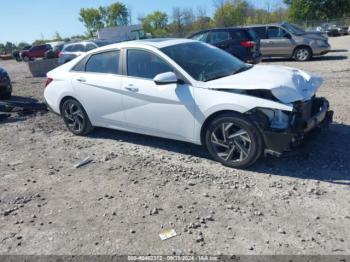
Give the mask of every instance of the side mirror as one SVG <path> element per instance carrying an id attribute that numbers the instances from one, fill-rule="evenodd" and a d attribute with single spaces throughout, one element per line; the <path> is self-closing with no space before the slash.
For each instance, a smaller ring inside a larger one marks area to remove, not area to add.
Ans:
<path id="1" fill-rule="evenodd" d="M 169 84 L 178 83 L 178 79 L 174 72 L 165 72 L 167 73 L 162 73 L 155 76 L 153 80 L 158 85 L 164 85 Z"/>

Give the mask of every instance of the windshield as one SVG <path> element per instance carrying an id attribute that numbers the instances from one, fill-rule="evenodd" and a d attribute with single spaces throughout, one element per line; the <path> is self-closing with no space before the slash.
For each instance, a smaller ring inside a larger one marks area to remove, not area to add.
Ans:
<path id="1" fill-rule="evenodd" d="M 304 30 L 297 26 L 289 23 L 282 23 L 281 26 L 291 33 L 297 35 L 301 35 L 305 33 L 305 30 Z"/>
<path id="2" fill-rule="evenodd" d="M 190 42 L 166 47 L 161 49 L 164 53 L 177 63 L 181 67 L 193 78 L 198 81 L 204 81 L 204 82 L 220 78 L 234 74 L 248 69 L 252 66 L 248 65 L 224 51 L 204 43 L 198 42 Z"/>

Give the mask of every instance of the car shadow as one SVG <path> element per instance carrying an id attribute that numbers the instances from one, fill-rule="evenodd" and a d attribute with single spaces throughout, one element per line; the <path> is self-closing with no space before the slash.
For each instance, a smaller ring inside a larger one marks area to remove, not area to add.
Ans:
<path id="1" fill-rule="evenodd" d="M 339 60 L 344 60 L 348 59 L 348 56 L 342 55 L 328 55 L 324 56 L 316 56 L 311 58 L 311 60 L 307 61 L 304 62 L 308 63 L 306 62 L 320 61 Z M 262 61 L 263 62 L 290 62 L 301 63 L 291 58 L 267 58 Z"/>
<path id="2" fill-rule="evenodd" d="M 89 137 L 94 138 L 110 139 L 133 144 L 138 145 L 153 147 L 164 150 L 182 154 L 190 156 L 194 156 L 206 159 L 210 159 L 209 155 L 205 148 L 201 146 L 185 142 L 172 140 L 164 138 L 156 137 L 145 135 L 127 132 L 102 128 L 96 128 L 95 131 L 90 134 L 89 133 Z"/>
<path id="3" fill-rule="evenodd" d="M 278 158 L 270 156 L 263 157 L 254 165 L 248 170 L 268 175 L 284 176 L 305 179 L 310 179 L 346 185 L 350 185 L 350 156 L 349 152 L 350 148 L 350 126 L 335 123 L 330 125 L 329 130 L 324 130 L 307 141 L 301 146 L 293 151 L 285 154 Z M 99 128 L 88 137 L 97 138 L 111 139 L 129 143 L 157 148 L 190 156 L 194 156 L 204 159 L 211 159 L 210 155 L 204 147 L 188 143 L 166 139 L 137 134 L 101 128 Z"/>
<path id="4" fill-rule="evenodd" d="M 291 152 L 286 154 L 279 158 L 267 157 L 260 160 L 250 170 L 261 173 L 266 173 L 281 176 L 285 176 L 306 179 L 310 179 L 345 185 L 350 185 L 350 156 L 349 152 L 350 148 L 350 126 L 343 124 L 333 123 L 328 130 L 323 130 L 318 134 L 305 141 L 303 145 Z"/>
<path id="5" fill-rule="evenodd" d="M 330 53 L 345 52 L 346 52 L 350 51 L 346 49 L 333 49 L 328 52 Z"/>
<path id="6" fill-rule="evenodd" d="M 34 114 L 38 112 L 44 113 L 48 112 L 47 107 L 44 103 L 39 102 L 37 99 L 29 97 L 17 96 L 13 96 L 7 100 L 0 100 L 0 123 L 10 123 L 22 121 L 26 120 L 28 115 Z"/>

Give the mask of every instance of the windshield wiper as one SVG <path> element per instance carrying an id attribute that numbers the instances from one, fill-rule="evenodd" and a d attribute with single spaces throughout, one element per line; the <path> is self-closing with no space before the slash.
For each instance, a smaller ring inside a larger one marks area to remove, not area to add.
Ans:
<path id="1" fill-rule="evenodd" d="M 225 77 L 231 75 L 229 74 L 225 74 L 223 75 L 219 75 L 211 78 L 205 79 L 204 83 L 205 82 L 206 82 L 217 79 Z"/>

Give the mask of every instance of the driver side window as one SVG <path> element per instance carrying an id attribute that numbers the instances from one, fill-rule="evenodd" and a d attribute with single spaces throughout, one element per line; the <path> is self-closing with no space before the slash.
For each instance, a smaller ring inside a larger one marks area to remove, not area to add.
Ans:
<path id="1" fill-rule="evenodd" d="M 174 72 L 173 68 L 169 65 L 164 60 L 153 54 L 147 51 L 134 49 L 129 49 L 127 52 L 127 75 L 130 76 L 149 79 L 153 79 L 156 75 L 167 72 Z"/>

